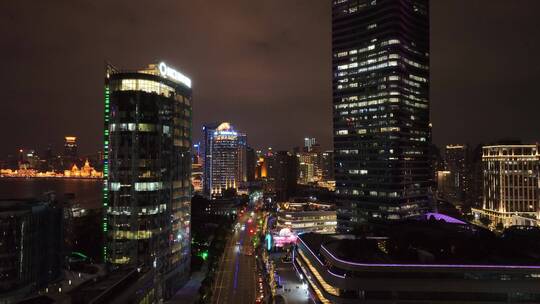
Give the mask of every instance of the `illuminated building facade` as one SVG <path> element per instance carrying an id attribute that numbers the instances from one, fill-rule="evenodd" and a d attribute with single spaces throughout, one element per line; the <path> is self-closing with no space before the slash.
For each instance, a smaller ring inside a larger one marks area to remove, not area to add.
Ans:
<path id="1" fill-rule="evenodd" d="M 308 184 L 315 181 L 314 177 L 315 177 L 314 167 L 313 163 L 308 163 L 300 161 L 299 166 L 298 183 L 301 184 Z"/>
<path id="2" fill-rule="evenodd" d="M 238 189 L 239 185 L 246 180 L 246 146 L 247 142 L 246 135 L 236 131 L 231 124 L 227 122 L 223 122 L 214 128 L 206 127 L 203 129 L 205 133 L 205 163 L 204 188 L 206 196 L 216 196 L 221 194 L 227 189 L 233 188 Z"/>
<path id="3" fill-rule="evenodd" d="M 100 172 L 96 170 L 92 167 L 87 159 L 84 164 L 80 169 L 74 164 L 70 170 L 64 170 L 64 174 L 63 177 L 90 178 L 102 178 L 103 176 L 102 172 Z"/>
<path id="4" fill-rule="evenodd" d="M 473 209 L 473 211 L 478 217 L 487 216 L 495 226 L 500 223 L 505 227 L 512 225 L 514 216 L 525 217 L 535 220 L 540 219 L 540 186 L 539 182 L 540 168 L 540 161 L 539 146 L 536 144 L 532 145 L 506 145 L 484 146 L 482 158 L 484 175 L 483 182 L 483 209 Z"/>
<path id="5" fill-rule="evenodd" d="M 329 204 L 310 202 L 287 202 L 278 204 L 276 228 L 278 232 L 284 229 L 289 229 L 295 235 L 311 232 L 322 233 L 335 233 L 337 224 L 337 218 L 335 206 Z"/>
<path id="6" fill-rule="evenodd" d="M 191 80 L 163 63 L 149 65 L 147 69 L 136 71 L 120 71 L 111 66 L 107 67 L 105 82 L 104 179 L 105 190 L 103 204 L 105 212 L 103 227 L 106 237 L 105 260 L 114 268 L 126 266 L 140 268 L 156 275 L 154 290 L 149 295 L 158 299 L 172 297 L 189 276 L 190 253 L 191 144 L 192 99 Z"/>
<path id="7" fill-rule="evenodd" d="M 354 0 L 333 0 L 332 20 L 334 139 L 336 191 L 340 227 L 346 232 L 357 223 L 372 218 L 397 219 L 421 213 L 429 206 L 429 187 L 432 177 L 429 153 L 430 132 L 429 123 L 429 6 L 427 0 Z"/>

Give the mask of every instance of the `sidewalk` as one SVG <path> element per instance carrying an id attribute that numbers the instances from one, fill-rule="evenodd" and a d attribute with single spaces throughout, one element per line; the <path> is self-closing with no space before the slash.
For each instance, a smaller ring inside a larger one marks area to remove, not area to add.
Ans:
<path id="1" fill-rule="evenodd" d="M 177 294 L 164 303 L 180 303 L 185 304 L 183 303 L 189 304 L 194 303 L 198 300 L 199 296 L 199 289 L 207 271 L 207 264 L 205 263 L 200 271 L 193 273 L 190 279 L 177 293 Z"/>

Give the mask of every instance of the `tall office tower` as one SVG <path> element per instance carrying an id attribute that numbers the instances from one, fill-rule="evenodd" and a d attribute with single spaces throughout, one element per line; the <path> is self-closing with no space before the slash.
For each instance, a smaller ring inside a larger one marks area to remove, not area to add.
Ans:
<path id="1" fill-rule="evenodd" d="M 248 169 L 247 168 L 247 138 L 246 134 L 242 133 L 238 133 L 238 155 L 239 165 L 238 163 L 239 176 L 238 183 L 241 184 L 245 183 L 247 180 L 247 173 Z"/>
<path id="2" fill-rule="evenodd" d="M 213 137 L 214 133 L 216 129 L 219 125 L 218 123 L 211 123 L 203 125 L 203 143 L 204 145 L 202 158 L 203 156 L 203 193 L 209 196 L 211 193 L 211 185 L 209 177 L 211 176 L 210 172 L 211 166 L 211 161 L 212 157 L 210 147 L 211 149 L 211 141 Z"/>
<path id="3" fill-rule="evenodd" d="M 267 174 L 267 178 L 272 179 L 274 179 L 276 175 L 276 155 L 271 147 L 270 146 L 264 156 Z"/>
<path id="4" fill-rule="evenodd" d="M 63 169 L 71 169 L 73 165 L 78 163 L 78 151 L 77 138 L 74 136 L 65 136 L 64 151 L 62 159 L 63 166 Z"/>
<path id="5" fill-rule="evenodd" d="M 235 131 L 232 125 L 227 122 L 223 122 L 215 128 L 205 128 L 205 165 L 204 188 L 206 196 L 212 196 L 219 195 L 225 190 L 231 188 L 237 189 L 240 182 L 244 181 L 246 158 L 246 135 Z"/>
<path id="6" fill-rule="evenodd" d="M 276 197 L 278 201 L 287 201 L 291 197 L 295 195 L 297 186 L 298 172 L 298 158 L 293 154 L 287 151 L 278 151 L 274 156 L 274 178 L 275 184 L 274 188 L 276 193 Z"/>
<path id="7" fill-rule="evenodd" d="M 246 146 L 246 180 L 247 182 L 251 182 L 255 181 L 255 176 L 257 161 L 257 157 L 254 149 L 248 146 L 247 148 Z"/>
<path id="8" fill-rule="evenodd" d="M 335 160 L 336 190 L 340 229 L 347 230 L 359 222 L 370 218 L 397 219 L 421 213 L 429 204 L 429 183 L 432 178 L 430 170 L 429 147 L 430 136 L 429 119 L 429 8 L 428 0 L 334 0 L 332 15 L 334 142 Z"/>
<path id="9" fill-rule="evenodd" d="M 74 136 L 65 136 L 64 151 L 64 156 L 71 157 L 77 157 L 78 155 L 78 151 L 77 138 Z"/>
<path id="10" fill-rule="evenodd" d="M 467 145 L 447 145 L 445 149 L 445 158 L 446 168 L 450 173 L 451 187 L 444 193 L 446 198 L 455 205 L 464 205 L 470 188 L 469 181 L 470 174 L 469 173 L 469 151 Z"/>
<path id="11" fill-rule="evenodd" d="M 333 151 L 326 151 L 321 154 L 321 159 L 322 177 L 323 181 L 330 181 L 334 180 L 334 155 Z"/>
<path id="12" fill-rule="evenodd" d="M 533 145 L 506 145 L 484 146 L 482 158 L 484 175 L 483 182 L 483 206 L 481 210 L 473 209 L 473 212 L 481 216 L 488 217 L 494 225 L 501 224 L 505 227 L 512 225 L 516 217 L 525 217 L 537 221 L 540 225 L 540 186 L 539 182 L 540 168 L 539 144 Z"/>
<path id="13" fill-rule="evenodd" d="M 311 137 L 307 137 L 305 138 L 304 139 L 304 152 L 311 152 L 312 146 L 316 144 L 317 144 L 316 138 Z"/>
<path id="14" fill-rule="evenodd" d="M 155 285 L 149 295 L 158 299 L 171 297 L 178 290 L 189 275 L 190 256 L 191 140 L 192 103 L 191 80 L 162 62 L 138 71 L 120 71 L 108 65 L 106 72 L 105 84 L 104 181 L 105 187 L 103 203 L 105 211 L 103 227 L 106 237 L 105 260 L 113 267 L 136 267 L 155 276 Z"/>

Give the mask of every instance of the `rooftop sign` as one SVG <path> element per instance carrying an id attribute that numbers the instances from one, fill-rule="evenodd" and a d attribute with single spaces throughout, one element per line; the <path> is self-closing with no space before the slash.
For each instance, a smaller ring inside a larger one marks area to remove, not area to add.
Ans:
<path id="1" fill-rule="evenodd" d="M 160 62 L 158 66 L 159 71 L 161 76 L 165 78 L 170 79 L 176 82 L 181 83 L 185 85 L 190 88 L 191 88 L 191 79 L 186 76 L 183 74 L 168 66 L 163 62 Z"/>

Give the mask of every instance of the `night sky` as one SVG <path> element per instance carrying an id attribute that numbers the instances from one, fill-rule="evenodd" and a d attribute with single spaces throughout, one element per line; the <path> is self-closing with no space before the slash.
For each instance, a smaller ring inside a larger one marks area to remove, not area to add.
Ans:
<path id="1" fill-rule="evenodd" d="M 0 101 L 0 155 L 12 153 L 20 147 L 43 149 L 50 143 L 61 150 L 64 135 L 78 135 L 80 151 L 91 154 L 101 148 L 104 64 L 106 60 L 121 68 L 135 69 L 162 60 L 191 77 L 194 84 L 194 138 L 199 141 L 202 122 L 229 121 L 240 130 L 247 132 L 249 144 L 257 148 L 272 146 L 277 149 L 288 149 L 301 145 L 304 136 L 316 136 L 327 149 L 332 141 L 331 95 L 331 0 L 323 0 L 131 1 L 86 0 L 38 1 L 17 0 L 0 2 L 0 52 L 2 59 Z M 431 107 L 434 142 L 438 145 L 467 142 L 473 144 L 511 137 L 529 141 L 540 140 L 539 112 L 540 55 L 540 1 L 476 0 L 436 0 L 431 2 Z"/>

